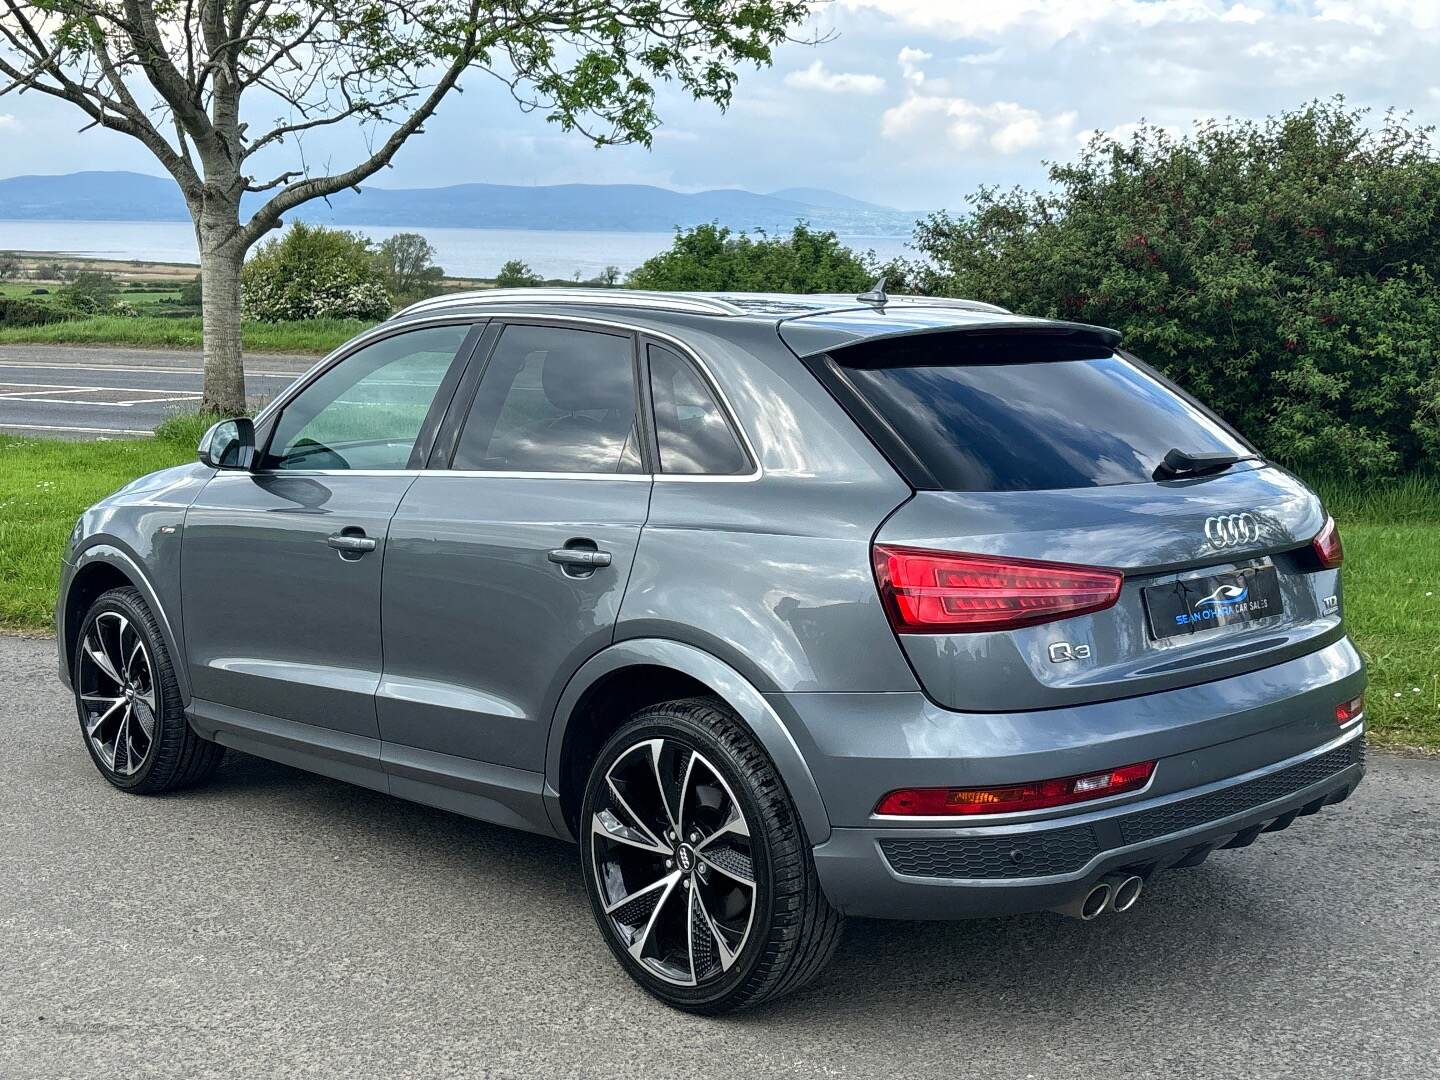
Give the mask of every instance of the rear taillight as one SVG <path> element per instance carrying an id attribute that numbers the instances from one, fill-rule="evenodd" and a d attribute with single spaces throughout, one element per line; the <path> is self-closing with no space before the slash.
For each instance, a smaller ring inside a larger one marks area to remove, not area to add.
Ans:
<path id="1" fill-rule="evenodd" d="M 1005 813 L 1043 809 L 1104 798 L 1146 787 L 1156 764 L 1151 761 L 1129 765 L 1106 772 L 990 788 L 931 788 L 903 789 L 891 792 L 882 798 L 875 808 L 876 815 L 942 817 Z"/>
<path id="2" fill-rule="evenodd" d="M 1347 725 L 1363 717 L 1365 704 L 1364 693 L 1338 705 L 1335 710 L 1336 720 L 1341 726 Z"/>
<path id="3" fill-rule="evenodd" d="M 903 633 L 967 632 L 1004 630 L 1051 621 L 1110 607 L 1118 600 L 1124 576 L 1116 571 L 1063 564 L 878 545 L 873 548 L 874 567 L 881 597 L 894 630 Z"/>
<path id="4" fill-rule="evenodd" d="M 1325 524 L 1312 542 L 1312 547 L 1322 567 L 1329 569 L 1337 568 L 1342 565 L 1344 557 L 1343 547 L 1338 529 L 1333 519 L 1327 517 Z"/>

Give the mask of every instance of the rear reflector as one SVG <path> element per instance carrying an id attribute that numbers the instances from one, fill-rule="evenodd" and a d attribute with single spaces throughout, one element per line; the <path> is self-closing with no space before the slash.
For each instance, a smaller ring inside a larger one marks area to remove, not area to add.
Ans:
<path id="1" fill-rule="evenodd" d="M 1343 726 L 1363 717 L 1365 702 L 1363 693 L 1354 698 L 1337 706 L 1335 712 L 1337 722 Z"/>
<path id="2" fill-rule="evenodd" d="M 881 597 L 894 630 L 904 633 L 946 633 L 1002 630 L 1042 623 L 1108 608 L 1118 600 L 1124 577 L 1118 571 L 1061 564 L 880 545 L 873 548 L 874 567 Z"/>
<path id="3" fill-rule="evenodd" d="M 923 788 L 892 791 L 881 799 L 875 810 L 876 815 L 942 817 L 1005 813 L 1049 808 L 1104 798 L 1142 788 L 1149 782 L 1156 762 L 1151 761 L 1129 765 L 1106 772 L 992 788 Z"/>
<path id="4" fill-rule="evenodd" d="M 1320 532 L 1312 541 L 1312 547 L 1322 567 L 1332 569 L 1341 566 L 1344 558 L 1343 547 L 1338 529 L 1333 519 L 1328 517 Z"/>

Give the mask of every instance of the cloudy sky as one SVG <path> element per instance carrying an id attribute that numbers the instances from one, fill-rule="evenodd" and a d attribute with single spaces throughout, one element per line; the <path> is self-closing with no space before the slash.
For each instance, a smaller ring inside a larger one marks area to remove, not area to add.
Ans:
<path id="1" fill-rule="evenodd" d="M 789 186 L 823 186 L 906 210 L 952 206 L 979 183 L 1040 183 L 1045 159 L 1069 158 L 1092 130 L 1121 131 L 1141 118 L 1183 130 L 1202 117 L 1257 116 L 1342 92 L 1352 104 L 1412 111 L 1425 122 L 1440 121 L 1440 0 L 834 0 L 818 7 L 811 30 L 831 37 L 822 46 L 784 46 L 771 69 L 746 75 L 727 114 L 665 94 L 660 111 L 665 123 L 651 148 L 593 148 L 536 117 L 520 115 L 504 92 L 476 77 L 378 181 L 382 186 L 430 186 L 473 181 L 526 184 L 573 182 L 644 182 L 677 188 L 740 187 L 763 191 Z M 31 95 L 0 98 L 0 174 L 49 173 L 101 167 L 159 172 L 144 151 L 107 132 L 81 133 L 74 111 Z M 307 156 L 344 165 L 346 146 L 311 143 Z"/>

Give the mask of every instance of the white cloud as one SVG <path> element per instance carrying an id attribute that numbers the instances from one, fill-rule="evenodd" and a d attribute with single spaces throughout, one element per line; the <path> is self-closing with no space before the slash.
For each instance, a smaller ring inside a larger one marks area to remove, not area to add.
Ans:
<path id="1" fill-rule="evenodd" d="M 883 91 L 886 84 L 882 77 L 871 74 L 836 72 L 829 71 L 819 59 L 806 68 L 788 73 L 784 78 L 785 85 L 796 89 L 811 90 L 830 93 L 874 95 Z"/>
<path id="2" fill-rule="evenodd" d="M 1247 24 L 1253 24 L 1265 17 L 1265 11 L 1249 6 L 1243 2 L 1235 4 L 1220 15 L 1221 22 L 1235 22 Z"/>
<path id="3" fill-rule="evenodd" d="M 20 131 L 20 124 L 18 120 L 14 115 L 8 114 L 0 114 L 0 130 Z"/>
<path id="4" fill-rule="evenodd" d="M 1068 110 L 1048 115 L 1014 102 L 998 101 L 983 103 L 960 98 L 925 94 L 913 94 L 898 105 L 886 111 L 882 118 L 882 135 L 893 140 L 915 139 L 925 144 L 940 136 L 954 149 L 969 150 L 987 147 L 995 153 L 1009 155 L 1031 150 L 1040 150 L 1072 142 L 1077 121 L 1076 112 Z"/>

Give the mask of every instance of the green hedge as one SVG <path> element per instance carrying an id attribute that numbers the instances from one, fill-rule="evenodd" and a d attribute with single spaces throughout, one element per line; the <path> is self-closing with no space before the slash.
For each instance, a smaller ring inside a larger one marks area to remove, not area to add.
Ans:
<path id="1" fill-rule="evenodd" d="M 1365 478 L 1406 473 L 1434 462 L 1440 447 L 1440 168 L 1428 130 L 1401 116 L 1372 117 L 1335 100 L 1264 120 L 1204 123 L 1185 139 L 1146 125 L 1124 143 L 1097 136 L 1074 163 L 1052 166 L 1046 191 L 982 189 L 964 215 L 938 214 L 921 223 L 915 240 L 930 264 L 912 268 L 923 290 L 996 302 L 1017 311 L 1115 326 L 1131 348 L 1217 409 L 1273 458 L 1309 472 Z"/>
<path id="2" fill-rule="evenodd" d="M 71 317 L 70 313 L 55 305 L 23 299 L 0 297 L 0 326 L 19 327 L 30 327 L 46 325 L 63 321 Z"/>

